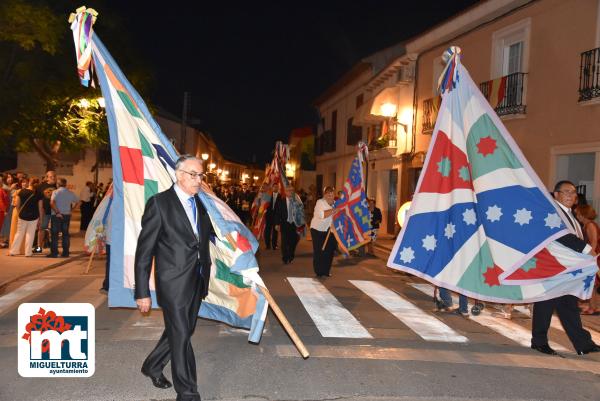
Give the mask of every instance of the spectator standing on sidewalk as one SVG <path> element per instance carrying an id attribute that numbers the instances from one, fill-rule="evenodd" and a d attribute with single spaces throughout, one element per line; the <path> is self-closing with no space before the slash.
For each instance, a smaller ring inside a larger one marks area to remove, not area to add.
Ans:
<path id="1" fill-rule="evenodd" d="M 51 213 L 50 200 L 52 192 L 57 189 L 56 180 L 56 174 L 53 170 L 46 171 L 45 181 L 40 184 L 37 189 L 38 195 L 38 205 L 40 217 L 40 222 L 38 230 L 38 242 L 36 250 L 37 253 L 41 253 L 43 249 L 45 240 L 46 240 L 49 233 L 49 229 L 51 218 Z"/>
<path id="2" fill-rule="evenodd" d="M 11 200 L 9 196 L 9 191 L 4 188 L 4 176 L 0 174 L 0 229 L 3 227 L 4 221 L 7 215 L 11 205 Z M 0 242 L 3 242 L 4 239 L 0 233 Z"/>
<path id="3" fill-rule="evenodd" d="M 575 211 L 575 215 L 577 219 L 581 224 L 583 228 L 583 233 L 584 239 L 593 249 L 598 254 L 600 251 L 600 228 L 595 221 L 597 214 L 594 208 L 590 205 L 578 205 Z M 584 303 L 584 308 L 581 313 L 584 315 L 600 315 L 600 295 L 597 290 L 599 285 L 597 273 L 594 288 L 590 300 Z M 597 258 L 597 262 L 600 268 L 600 262 Z"/>
<path id="4" fill-rule="evenodd" d="M 376 241 L 379 228 L 382 221 L 382 214 L 380 209 L 376 207 L 375 199 L 369 199 L 368 203 L 371 214 L 371 230 L 370 234 L 371 240 L 367 245 L 368 251 L 368 255 L 374 256 L 374 244 Z"/>
<path id="5" fill-rule="evenodd" d="M 439 295 L 441 300 L 443 304 L 443 308 L 439 311 L 451 312 L 455 312 L 464 317 L 469 317 L 468 304 L 468 299 L 464 294 L 459 294 L 459 305 L 458 309 L 453 309 L 453 303 L 450 291 L 445 288 L 439 287 Z"/>
<path id="6" fill-rule="evenodd" d="M 36 184 L 34 180 L 29 181 L 25 177 L 20 184 L 24 187 L 20 190 L 14 200 L 14 206 L 17 211 L 18 218 L 17 223 L 16 233 L 9 252 L 9 256 L 15 256 L 20 254 L 23 248 L 26 257 L 31 257 L 33 244 L 36 230 L 38 226 L 39 216 L 39 210 L 37 206 L 37 194 L 35 188 Z M 24 240 L 24 248 L 22 247 Z"/>
<path id="7" fill-rule="evenodd" d="M 69 227 L 72 209 L 76 207 L 78 203 L 78 199 L 76 195 L 66 188 L 67 182 L 65 178 L 58 179 L 58 189 L 52 193 L 50 202 L 51 206 L 51 253 L 46 256 L 54 258 L 58 256 L 58 233 L 62 232 L 62 257 L 68 257 L 70 242 Z"/>
<path id="8" fill-rule="evenodd" d="M 80 208 L 81 212 L 80 231 L 86 231 L 93 214 L 93 197 L 92 182 L 87 181 L 85 185 L 80 192 L 80 196 L 79 196 L 81 204 Z"/>

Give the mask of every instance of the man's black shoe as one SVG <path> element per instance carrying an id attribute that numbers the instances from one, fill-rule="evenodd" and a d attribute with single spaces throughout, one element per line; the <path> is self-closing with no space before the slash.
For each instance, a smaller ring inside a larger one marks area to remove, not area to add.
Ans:
<path id="1" fill-rule="evenodd" d="M 595 344 L 589 348 L 582 350 L 578 350 L 577 353 L 579 355 L 583 355 L 591 353 L 600 352 L 600 346 L 599 346 Z"/>
<path id="2" fill-rule="evenodd" d="M 166 389 L 172 387 L 172 385 L 170 381 L 162 374 L 158 377 L 154 377 L 145 372 L 142 368 L 141 372 L 143 375 L 151 379 L 153 385 L 158 388 L 162 389 Z"/>
<path id="3" fill-rule="evenodd" d="M 542 353 L 550 355 L 558 355 L 558 353 L 554 350 L 547 344 L 543 344 L 545 345 L 531 345 L 531 349 L 533 349 Z"/>
<path id="4" fill-rule="evenodd" d="M 51 258 L 56 258 L 59 256 L 56 254 L 51 254 L 53 253 L 46 255 L 46 257 Z"/>

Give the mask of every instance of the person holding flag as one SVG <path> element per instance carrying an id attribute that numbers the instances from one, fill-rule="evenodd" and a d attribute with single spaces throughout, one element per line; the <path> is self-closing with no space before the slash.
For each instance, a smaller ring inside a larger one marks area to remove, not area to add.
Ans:
<path id="1" fill-rule="evenodd" d="M 326 186 L 323 191 L 323 198 L 317 200 L 310 225 L 310 229 L 313 247 L 313 268 L 317 279 L 324 276 L 331 277 L 330 272 L 333 258 L 333 254 L 336 247 L 336 242 L 331 238 L 330 229 L 333 216 L 340 211 L 333 207 L 335 190 L 332 186 Z"/>
<path id="2" fill-rule="evenodd" d="M 176 183 L 168 190 L 151 197 L 146 204 L 142 220 L 142 229 L 138 238 L 135 260 L 135 299 L 141 313 L 148 313 L 152 304 L 149 285 L 151 272 L 154 264 L 157 299 L 164 312 L 165 329 L 156 346 L 143 363 L 141 373 L 150 378 L 156 388 L 170 388 L 171 384 L 161 371 L 170 360 L 173 381 L 179 400 L 200 400 L 197 383 L 195 359 L 191 343 L 201 303 L 208 293 L 211 264 L 209 250 L 210 235 L 213 230 L 210 218 L 196 193 L 209 190 L 202 180 L 203 174 L 202 161 L 194 156 L 181 156 L 175 165 Z"/>

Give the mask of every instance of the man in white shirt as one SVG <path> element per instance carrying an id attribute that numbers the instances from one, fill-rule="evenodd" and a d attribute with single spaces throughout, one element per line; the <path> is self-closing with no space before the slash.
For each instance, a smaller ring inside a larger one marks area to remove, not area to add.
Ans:
<path id="1" fill-rule="evenodd" d="M 590 333 L 582 327 L 581 319 L 576 297 L 571 295 L 565 295 L 560 297 L 534 303 L 532 322 L 532 333 L 531 348 L 540 352 L 551 355 L 558 355 L 548 344 L 547 335 L 553 313 L 555 309 L 563 326 L 576 351 L 580 355 L 596 352 L 600 352 L 600 347 L 592 341 Z M 571 211 L 577 200 L 577 194 L 575 185 L 569 181 L 559 181 L 555 186 L 553 193 L 559 207 L 570 223 L 571 227 L 576 234 L 568 234 L 555 240 L 563 245 L 581 253 L 593 253 L 592 249 L 583 239 L 581 227 Z"/>

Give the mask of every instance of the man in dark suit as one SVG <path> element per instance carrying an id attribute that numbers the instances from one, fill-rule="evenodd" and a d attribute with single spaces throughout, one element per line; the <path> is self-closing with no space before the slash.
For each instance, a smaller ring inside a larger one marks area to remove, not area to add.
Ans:
<path id="1" fill-rule="evenodd" d="M 278 242 L 278 232 L 274 228 L 274 212 L 275 204 L 279 196 L 279 186 L 277 182 L 272 185 L 272 191 L 270 204 L 266 211 L 265 220 L 265 230 L 264 237 L 267 250 L 272 248 L 276 251 Z"/>
<path id="2" fill-rule="evenodd" d="M 292 262 L 295 256 L 295 250 L 299 238 L 295 224 L 288 221 L 288 217 L 291 212 L 291 200 L 295 197 L 294 188 L 288 185 L 285 189 L 285 198 L 279 196 L 275 204 L 274 213 L 274 219 L 275 229 L 281 233 L 281 243 L 282 259 L 284 264 L 288 264 Z"/>
<path id="3" fill-rule="evenodd" d="M 551 355 L 558 354 L 548 344 L 547 335 L 553 313 L 555 309 L 564 328 L 578 355 L 583 355 L 592 352 L 600 352 L 600 347 L 592 341 L 590 333 L 582 327 L 581 319 L 576 297 L 571 295 L 565 295 L 560 297 L 534 303 L 532 322 L 532 333 L 531 348 L 543 353 Z M 571 209 L 576 202 L 577 198 L 576 186 L 569 181 L 559 181 L 555 186 L 553 194 L 557 203 L 573 230 L 577 234 L 568 234 L 556 240 L 563 245 L 578 252 L 595 254 L 593 250 L 583 239 L 581 227 L 574 216 Z"/>
<path id="4" fill-rule="evenodd" d="M 149 280 L 154 258 L 157 302 L 163 310 L 165 329 L 156 346 L 143 363 L 141 372 L 152 380 L 154 386 L 167 389 L 171 384 L 162 373 L 164 367 L 170 360 L 173 381 L 178 401 L 200 400 L 197 385 L 195 359 L 190 339 L 194 331 L 202 299 L 207 296 L 210 273 L 209 237 L 212 230 L 210 219 L 197 194 L 200 190 L 209 191 L 208 186 L 202 181 L 203 173 L 202 161 L 192 156 L 183 156 L 177 161 L 176 168 L 177 181 L 171 188 L 148 199 L 142 219 L 142 229 L 139 236 L 135 258 L 135 297 L 139 310 L 146 314 L 151 308 Z"/>

